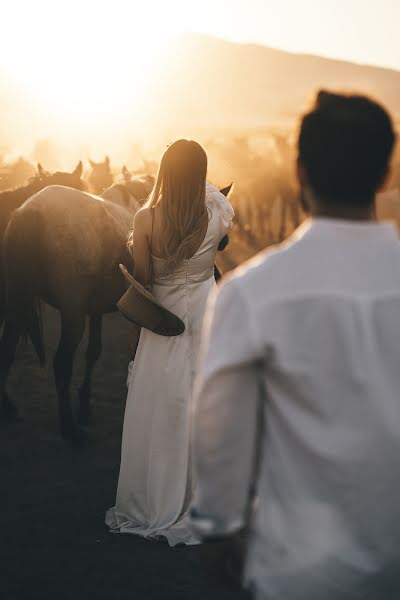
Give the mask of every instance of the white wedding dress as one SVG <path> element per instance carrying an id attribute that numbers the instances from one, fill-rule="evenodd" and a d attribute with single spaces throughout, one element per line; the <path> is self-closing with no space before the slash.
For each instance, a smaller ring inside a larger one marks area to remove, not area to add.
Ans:
<path id="1" fill-rule="evenodd" d="M 186 514 L 192 499 L 194 482 L 192 477 L 191 450 L 190 405 L 202 324 L 208 294 L 215 285 L 213 266 L 219 242 L 230 228 L 234 213 L 229 201 L 213 186 L 207 183 L 206 202 L 209 214 L 209 223 L 205 238 L 194 256 L 184 262 L 171 274 L 166 273 L 164 260 L 152 257 L 153 277 L 152 292 L 164 306 L 179 316 L 185 322 L 185 333 L 176 337 L 162 337 L 142 328 L 134 363 L 130 362 L 128 378 L 128 392 L 123 429 L 121 461 L 116 503 L 106 514 L 106 523 L 112 531 L 134 534 L 149 538 L 165 538 L 171 546 L 181 543 L 194 544 L 198 542 L 186 524 Z"/>

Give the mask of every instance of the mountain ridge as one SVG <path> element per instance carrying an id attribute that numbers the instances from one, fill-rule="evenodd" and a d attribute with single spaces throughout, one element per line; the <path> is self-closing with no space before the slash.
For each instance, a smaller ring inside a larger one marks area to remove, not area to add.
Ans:
<path id="1" fill-rule="evenodd" d="M 292 126 L 293 122 L 304 110 L 318 89 L 322 88 L 343 91 L 368 94 L 384 104 L 396 118 L 400 120 L 400 71 L 372 65 L 367 65 L 309 54 L 298 54 L 257 44 L 243 42 L 239 43 L 197 33 L 181 33 L 174 39 L 164 72 L 162 93 L 166 108 L 161 115 L 177 125 L 182 121 L 187 125 L 221 126 L 258 127 L 272 122 Z"/>

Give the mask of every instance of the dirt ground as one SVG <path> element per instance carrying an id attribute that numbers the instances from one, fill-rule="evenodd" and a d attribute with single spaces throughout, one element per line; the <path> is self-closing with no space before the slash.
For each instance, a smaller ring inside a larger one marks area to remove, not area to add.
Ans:
<path id="1" fill-rule="evenodd" d="M 48 369 L 41 370 L 30 345 L 20 346 L 10 382 L 11 397 L 18 402 L 22 420 L 17 424 L 0 424 L 0 597 L 4 600 L 88 600 L 237 600 L 243 596 L 235 591 L 218 589 L 205 576 L 201 569 L 198 547 L 171 549 L 167 546 L 126 535 L 108 534 L 103 523 L 104 511 L 114 503 L 118 471 L 122 422 L 126 392 L 125 381 L 128 358 L 127 348 L 129 328 L 123 318 L 117 314 L 106 316 L 104 330 L 104 350 L 95 372 L 93 390 L 95 421 L 90 430 L 88 443 L 81 449 L 70 447 L 58 436 L 56 406 L 51 365 L 58 338 L 58 319 L 55 312 L 45 306 L 45 335 Z M 75 385 L 81 380 L 85 341 L 81 346 L 76 363 Z"/>

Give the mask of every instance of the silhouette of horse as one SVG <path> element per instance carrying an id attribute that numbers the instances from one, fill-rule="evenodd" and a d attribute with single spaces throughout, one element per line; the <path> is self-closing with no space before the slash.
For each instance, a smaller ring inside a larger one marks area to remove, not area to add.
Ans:
<path id="1" fill-rule="evenodd" d="M 17 411 L 6 392 L 7 376 L 14 360 L 16 345 L 24 332 L 29 335 L 42 364 L 46 361 L 37 307 L 40 298 L 57 309 L 61 317 L 61 338 L 53 362 L 58 401 L 60 430 L 64 438 L 80 442 L 87 435 L 75 420 L 70 403 L 70 386 L 75 353 L 83 335 L 86 317 L 89 316 L 89 338 L 86 356 L 86 367 L 84 379 L 79 391 L 79 405 L 78 420 L 80 424 L 87 425 L 91 417 L 90 394 L 92 371 L 101 352 L 102 314 L 116 311 L 116 303 L 126 289 L 125 281 L 118 265 L 122 263 L 132 270 L 132 259 L 127 250 L 127 236 L 132 227 L 134 212 L 102 198 L 60 186 L 50 186 L 34 195 L 12 214 L 4 239 L 5 265 L 7 285 L 6 319 L 0 345 L 0 394 L 4 418 L 15 419 Z M 223 191 L 229 193 L 231 185 Z"/>
<path id="2" fill-rule="evenodd" d="M 100 194 L 106 190 L 113 182 L 113 176 L 110 167 L 110 161 L 108 156 L 106 156 L 104 161 L 97 163 L 89 159 L 92 170 L 89 176 L 88 180 L 91 190 L 96 194 Z"/>

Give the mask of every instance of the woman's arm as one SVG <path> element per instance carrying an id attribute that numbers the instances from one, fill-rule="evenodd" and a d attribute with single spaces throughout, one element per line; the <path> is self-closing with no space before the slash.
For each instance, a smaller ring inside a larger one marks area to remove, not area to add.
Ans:
<path id="1" fill-rule="evenodd" d="M 133 249 L 134 273 L 135 279 L 145 287 L 147 287 L 151 284 L 150 279 L 150 268 L 151 252 L 149 240 L 152 224 L 152 218 L 151 209 L 146 208 L 137 212 L 134 219 L 133 234 Z"/>

